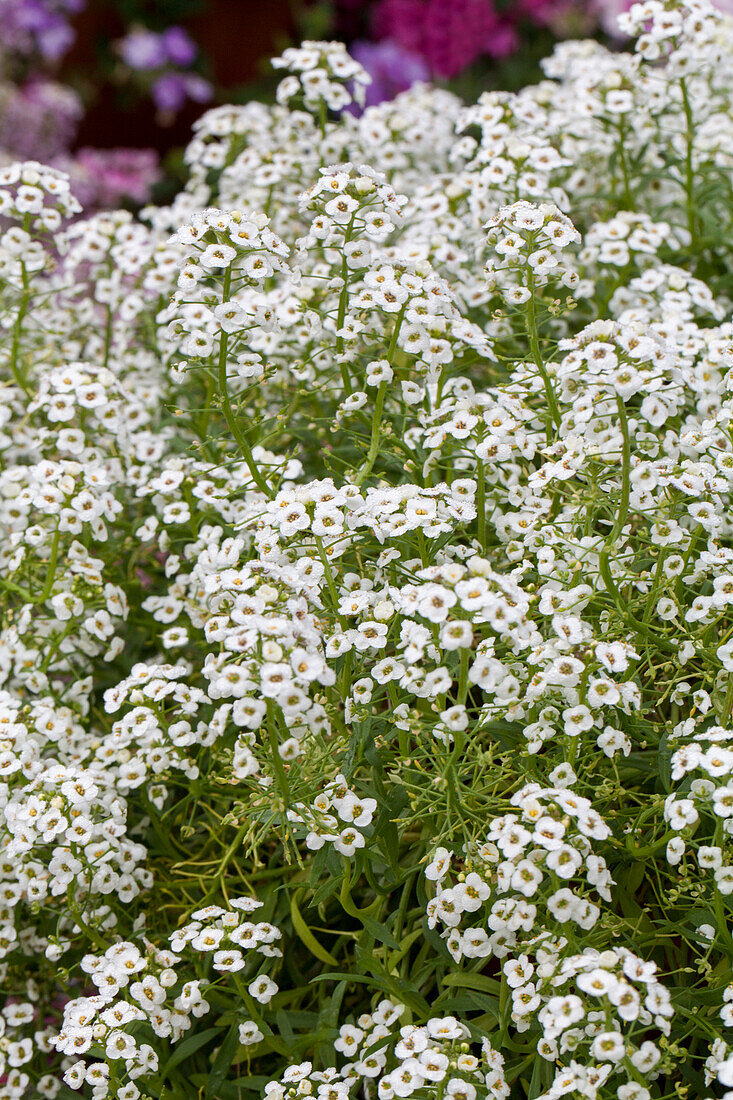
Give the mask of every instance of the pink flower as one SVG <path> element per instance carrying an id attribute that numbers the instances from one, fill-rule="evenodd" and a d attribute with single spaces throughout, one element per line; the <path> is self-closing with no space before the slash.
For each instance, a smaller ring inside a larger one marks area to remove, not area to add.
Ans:
<path id="1" fill-rule="evenodd" d="M 434 76 L 449 78 L 462 71 L 482 54 L 500 58 L 514 51 L 517 45 L 517 36 L 512 26 L 503 20 L 493 7 L 491 0 L 380 0 L 375 11 L 375 29 L 377 36 L 391 38 L 406 50 L 423 57 L 428 63 Z"/>
<path id="2" fill-rule="evenodd" d="M 70 174 L 72 191 L 82 204 L 85 212 L 114 207 L 131 202 L 139 204 L 149 201 L 151 187 L 161 177 L 157 154 L 154 150 L 129 148 L 111 149 L 82 148 L 72 155 L 57 160 L 57 165 Z"/>

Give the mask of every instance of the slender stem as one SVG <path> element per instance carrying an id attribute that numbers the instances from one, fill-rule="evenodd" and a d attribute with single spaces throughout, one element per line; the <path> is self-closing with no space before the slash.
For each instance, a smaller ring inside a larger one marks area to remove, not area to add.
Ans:
<path id="1" fill-rule="evenodd" d="M 73 880 L 69 887 L 67 894 L 67 903 L 72 916 L 78 927 L 84 931 L 95 946 L 102 953 L 107 950 L 109 944 L 98 934 L 97 930 L 87 923 L 82 915 L 81 909 L 76 902 L 76 880 Z"/>
<path id="2" fill-rule="evenodd" d="M 272 700 L 267 699 L 267 723 L 268 739 L 274 772 L 285 810 L 290 804 L 290 797 L 289 786 L 279 749 L 279 743 L 275 727 L 276 723 L 275 706 Z"/>
<path id="3" fill-rule="evenodd" d="M 348 627 L 348 623 L 345 617 L 338 612 L 338 606 L 339 600 L 332 569 L 324 548 L 321 536 L 314 536 L 318 553 L 324 569 L 324 574 L 328 591 L 333 604 L 333 608 L 336 615 L 341 626 L 345 631 Z"/>
<path id="4" fill-rule="evenodd" d="M 379 450 L 381 420 L 388 383 L 384 381 L 379 386 L 372 421 L 371 436 L 369 450 L 364 463 L 354 479 L 356 485 L 361 486 L 371 472 Z M 396 320 L 386 358 L 391 368 L 396 353 L 398 337 L 402 326 L 406 307 L 406 302 L 400 310 Z"/>
<path id="5" fill-rule="evenodd" d="M 615 523 L 607 543 L 613 543 L 618 537 L 622 531 L 628 515 L 630 491 L 630 469 L 631 451 L 628 421 L 624 404 L 621 398 L 617 394 L 616 401 L 623 441 L 622 468 L 622 480 L 621 495 Z"/>
<path id="6" fill-rule="evenodd" d="M 371 436 L 369 450 L 364 463 L 354 480 L 356 485 L 361 486 L 371 472 L 379 450 L 381 420 L 387 386 L 387 381 L 380 383 L 375 404 L 372 421 Z"/>
<path id="7" fill-rule="evenodd" d="M 461 705 L 465 705 L 468 692 L 468 679 L 469 663 L 471 651 L 469 648 L 464 646 L 460 652 L 460 661 L 459 682 L 457 696 L 457 703 Z"/>
<path id="8" fill-rule="evenodd" d="M 113 310 L 111 304 L 107 304 L 106 315 L 103 359 L 103 363 L 105 370 L 108 366 L 111 348 L 113 325 Z"/>
<path id="9" fill-rule="evenodd" d="M 562 419 L 550 378 L 541 351 L 537 323 L 535 301 L 535 285 L 534 272 L 529 268 L 528 275 L 528 288 L 530 292 L 530 297 L 527 303 L 526 324 L 533 359 L 543 381 L 544 389 L 551 418 L 554 424 L 559 428 Z M 548 422 L 547 429 L 548 442 L 552 441 L 552 433 Z"/>
<path id="10" fill-rule="evenodd" d="M 339 698 L 344 701 L 349 693 L 351 685 L 352 670 L 353 662 L 353 655 L 351 649 L 346 653 L 342 672 L 339 690 Z"/>
<path id="11" fill-rule="evenodd" d="M 631 193 L 630 184 L 630 176 L 628 162 L 626 154 L 626 148 L 625 135 L 626 127 L 622 119 L 619 128 L 619 160 L 622 172 L 624 184 L 624 197 L 627 209 L 634 210 L 634 204 Z"/>
<path id="12" fill-rule="evenodd" d="M 716 885 L 713 892 L 714 908 L 719 934 L 725 943 L 726 949 L 730 951 L 733 947 L 733 938 L 731 934 L 722 895 Z M 717 819 L 714 837 L 714 844 L 720 848 L 724 846 L 724 836 L 722 819 Z"/>
<path id="13" fill-rule="evenodd" d="M 223 412 L 228 426 L 238 446 L 248 468 L 253 480 L 260 490 L 270 499 L 274 496 L 273 491 L 257 467 L 250 447 L 245 435 L 242 431 L 235 416 L 230 402 L 227 383 L 227 368 L 228 334 L 222 330 L 220 337 L 218 368 L 219 389 Z M 223 284 L 223 301 L 228 300 L 231 281 L 231 271 L 228 267 L 225 273 Z"/>
<path id="14" fill-rule="evenodd" d="M 53 536 L 50 555 L 47 568 L 46 579 L 43 590 L 39 598 L 38 602 L 44 602 L 50 595 L 55 577 L 56 567 L 60 537 L 60 531 L 57 526 Z"/>
<path id="15" fill-rule="evenodd" d="M 484 549 L 486 545 L 486 511 L 485 488 L 485 475 L 483 461 L 479 459 L 477 463 L 477 497 L 476 501 L 478 530 L 478 539 Z"/>
<path id="16" fill-rule="evenodd" d="M 337 321 L 337 332 L 341 330 L 345 319 L 348 302 L 349 283 L 348 278 L 349 270 L 345 253 L 342 258 L 341 273 L 342 285 L 340 290 Z M 351 393 L 351 380 L 345 363 L 340 362 L 339 366 L 345 393 Z M 353 230 L 355 215 L 353 213 L 344 234 L 344 246 L 350 242 Z M 344 348 L 344 342 L 342 336 L 337 335 L 336 348 L 337 355 L 341 358 Z"/>
<path id="17" fill-rule="evenodd" d="M 682 77 L 680 83 L 682 100 L 686 123 L 685 178 L 686 206 L 688 229 L 691 238 L 690 242 L 691 248 L 696 243 L 696 229 L 694 184 L 693 148 L 694 132 L 694 120 L 688 92 L 686 78 Z"/>
<path id="18" fill-rule="evenodd" d="M 726 726 L 730 717 L 733 706 L 733 675 L 729 679 L 724 700 L 722 712 L 720 720 L 721 725 Z"/>
<path id="19" fill-rule="evenodd" d="M 618 603 L 620 595 L 616 586 L 612 579 L 608 558 L 609 551 L 622 532 L 628 513 L 630 489 L 630 439 L 626 412 L 621 398 L 617 395 L 616 399 L 623 441 L 622 466 L 622 480 L 621 495 L 613 528 L 606 540 L 603 548 L 599 554 L 599 568 L 607 587 Z"/>
<path id="20" fill-rule="evenodd" d="M 24 319 L 27 313 L 31 297 L 28 287 L 28 277 L 25 265 L 21 259 L 22 284 L 23 288 L 20 304 L 13 327 L 10 357 L 10 369 L 15 380 L 29 398 L 32 395 L 32 391 L 19 368 L 18 363 L 22 328 Z"/>

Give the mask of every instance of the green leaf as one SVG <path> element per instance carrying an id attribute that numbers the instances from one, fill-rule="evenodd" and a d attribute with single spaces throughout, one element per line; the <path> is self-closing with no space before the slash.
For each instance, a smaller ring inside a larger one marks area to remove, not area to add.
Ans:
<path id="1" fill-rule="evenodd" d="M 280 1008 L 275 1015 L 275 1021 L 283 1039 L 289 1048 L 295 1047 L 296 1040 L 290 1023 L 289 1014 Z"/>
<path id="2" fill-rule="evenodd" d="M 662 734 L 658 748 L 658 771 L 665 793 L 669 793 L 671 789 L 671 751 L 668 746 L 668 731 L 665 729 Z"/>
<path id="3" fill-rule="evenodd" d="M 165 1079 L 173 1069 L 185 1059 L 197 1051 L 212 1038 L 219 1033 L 220 1029 L 213 1027 L 192 1035 L 177 1046 L 162 1070 L 162 1078 Z"/>
<path id="4" fill-rule="evenodd" d="M 394 949 L 399 949 L 400 945 L 398 941 L 394 938 L 384 924 L 377 921 L 373 918 L 360 914 L 359 918 L 366 932 L 376 940 Z"/>
<path id="5" fill-rule="evenodd" d="M 482 974 L 474 973 L 470 973 L 453 972 L 447 974 L 442 980 L 443 985 L 455 986 L 496 994 L 500 993 L 501 989 L 501 983 L 496 979 Z"/>
<path id="6" fill-rule="evenodd" d="M 227 1082 L 220 1086 L 219 1093 L 216 1100 L 239 1100 L 245 1091 L 262 1094 L 266 1085 L 271 1080 L 270 1076 L 249 1076 L 243 1077 L 236 1082 Z"/>
<path id="7" fill-rule="evenodd" d="M 211 1069 L 205 1089 L 205 1100 L 215 1100 L 219 1086 L 223 1081 L 231 1066 L 239 1043 L 237 1024 L 233 1024 L 230 1028 L 219 1049 Z"/>
<path id="8" fill-rule="evenodd" d="M 532 1100 L 543 1093 L 550 1083 L 552 1076 L 552 1071 L 549 1063 L 538 1055 L 533 1067 L 532 1077 L 527 1090 L 527 1094 L 528 1100 Z"/>
<path id="9" fill-rule="evenodd" d="M 320 944 L 311 931 L 301 914 L 297 902 L 297 892 L 290 897 L 290 913 L 295 931 L 302 942 L 315 957 L 330 966 L 338 966 L 338 961 Z"/>

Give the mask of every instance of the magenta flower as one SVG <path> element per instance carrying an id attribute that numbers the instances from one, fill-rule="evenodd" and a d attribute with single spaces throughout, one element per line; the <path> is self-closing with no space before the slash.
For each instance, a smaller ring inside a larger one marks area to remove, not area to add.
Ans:
<path id="1" fill-rule="evenodd" d="M 480 56 L 503 57 L 514 51 L 518 41 L 514 28 L 497 13 L 490 0 L 379 0 L 375 14 L 375 30 L 378 36 L 392 39 L 404 49 L 423 58 L 435 76 L 449 78 L 461 72 Z"/>

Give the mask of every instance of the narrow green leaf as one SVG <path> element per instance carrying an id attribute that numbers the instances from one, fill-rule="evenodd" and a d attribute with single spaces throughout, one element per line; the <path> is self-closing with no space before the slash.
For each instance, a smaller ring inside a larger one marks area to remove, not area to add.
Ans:
<path id="1" fill-rule="evenodd" d="M 338 962 L 319 942 L 312 933 L 301 914 L 297 902 L 297 892 L 290 897 L 290 912 L 294 928 L 298 936 L 311 953 L 321 961 L 330 966 L 337 966 Z"/>
<path id="2" fill-rule="evenodd" d="M 164 1080 L 172 1070 L 189 1056 L 193 1054 L 216 1035 L 220 1033 L 220 1028 L 209 1028 L 201 1032 L 191 1035 L 176 1047 L 173 1053 L 166 1063 L 162 1070 L 162 1076 Z"/>
<path id="3" fill-rule="evenodd" d="M 217 1054 L 208 1077 L 205 1092 L 205 1100 L 215 1100 L 218 1088 L 226 1076 L 232 1064 L 239 1043 L 238 1034 L 238 1025 L 233 1023 L 222 1043 Z"/>
<path id="4" fill-rule="evenodd" d="M 497 979 L 484 975 L 476 973 L 470 973 L 452 972 L 445 975 L 442 980 L 442 984 L 487 992 L 494 994 L 500 993 L 501 989 L 501 983 Z"/>

